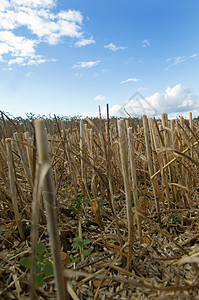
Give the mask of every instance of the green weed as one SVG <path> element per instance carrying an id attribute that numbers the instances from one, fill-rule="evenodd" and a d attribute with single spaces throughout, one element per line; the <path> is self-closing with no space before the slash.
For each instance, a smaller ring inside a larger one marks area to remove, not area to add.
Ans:
<path id="1" fill-rule="evenodd" d="M 71 245 L 73 249 L 74 248 L 78 247 L 80 250 L 80 255 L 84 255 L 86 257 L 91 253 L 91 249 L 85 249 L 85 246 L 89 245 L 92 242 L 89 240 L 84 240 L 79 237 L 75 237 L 77 238 L 74 238 L 74 243 Z M 73 257 L 73 255 L 71 255 L 72 263 L 76 263 L 78 260 L 78 259 Z"/>
<path id="2" fill-rule="evenodd" d="M 53 266 L 52 262 L 48 259 L 50 255 L 45 246 L 43 243 L 39 242 L 37 245 L 36 253 L 37 253 L 36 257 L 36 261 L 35 274 L 36 272 L 35 279 L 35 284 L 39 287 L 43 287 L 44 283 L 44 277 L 47 275 L 52 275 L 53 273 Z M 29 256 L 21 259 L 20 258 L 19 264 L 27 269 L 31 269 L 32 258 Z"/>
<path id="3" fill-rule="evenodd" d="M 181 223 L 181 218 L 179 214 L 177 213 L 172 213 L 168 218 L 169 222 L 171 219 L 172 224 L 176 224 L 177 225 Z"/>
<path id="4" fill-rule="evenodd" d="M 79 213 L 82 209 L 83 204 L 84 205 L 88 205 L 88 202 L 89 200 L 83 197 L 85 196 L 81 193 L 78 193 L 75 198 L 71 200 L 71 204 L 69 208 L 71 210 L 73 215 L 75 215 Z"/>

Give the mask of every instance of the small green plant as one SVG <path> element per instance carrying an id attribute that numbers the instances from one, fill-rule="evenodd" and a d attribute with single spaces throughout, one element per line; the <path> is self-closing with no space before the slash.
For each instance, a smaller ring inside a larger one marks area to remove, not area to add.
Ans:
<path id="1" fill-rule="evenodd" d="M 53 266 L 52 262 L 48 259 L 50 255 L 45 246 L 43 243 L 39 242 L 37 245 L 36 253 L 37 253 L 36 257 L 36 261 L 35 274 L 36 272 L 35 279 L 35 284 L 39 287 L 43 287 L 44 283 L 44 279 L 45 275 L 52 275 L 53 273 Z M 32 258 L 29 256 L 21 259 L 20 258 L 19 264 L 27 269 L 31 269 Z"/>
<path id="2" fill-rule="evenodd" d="M 79 213 L 82 209 L 82 205 L 84 204 L 87 205 L 88 203 L 88 199 L 85 199 L 83 194 L 82 193 L 78 193 L 75 198 L 76 199 L 72 199 L 71 202 L 71 204 L 69 208 L 72 212 L 73 215 L 75 215 Z"/>
<path id="3" fill-rule="evenodd" d="M 169 216 L 168 220 L 171 220 L 172 224 L 176 224 L 177 225 L 181 223 L 181 218 L 179 214 L 177 213 L 173 213 Z"/>
<path id="4" fill-rule="evenodd" d="M 85 249 L 85 246 L 90 244 L 92 242 L 89 240 L 84 240 L 79 237 L 75 237 L 77 238 L 74 238 L 74 243 L 70 246 L 72 246 L 72 248 L 78 247 L 80 250 L 80 255 L 82 255 L 86 257 L 91 253 L 91 249 Z M 76 263 L 78 259 L 73 257 L 71 254 L 72 263 Z"/>

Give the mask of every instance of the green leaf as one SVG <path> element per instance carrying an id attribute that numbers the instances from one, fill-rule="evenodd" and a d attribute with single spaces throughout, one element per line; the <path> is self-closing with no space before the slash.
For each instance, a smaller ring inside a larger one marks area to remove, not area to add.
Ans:
<path id="1" fill-rule="evenodd" d="M 36 275 L 35 280 L 35 284 L 39 287 L 43 287 L 44 283 L 44 278 L 40 275 Z"/>
<path id="2" fill-rule="evenodd" d="M 80 237 L 77 237 L 73 239 L 78 242 L 82 242 L 82 239 Z"/>
<path id="3" fill-rule="evenodd" d="M 37 275 L 38 274 L 41 272 L 41 268 L 42 268 L 40 263 L 36 263 L 35 271 Z"/>
<path id="4" fill-rule="evenodd" d="M 50 255 L 51 254 L 47 251 L 46 250 L 45 256 L 47 259 Z"/>
<path id="5" fill-rule="evenodd" d="M 76 196 L 77 199 L 82 199 L 84 196 L 84 194 L 82 193 L 78 193 Z"/>
<path id="6" fill-rule="evenodd" d="M 71 257 L 72 263 L 76 263 L 78 260 L 76 257 L 75 259 L 73 255 L 69 256 Z"/>
<path id="7" fill-rule="evenodd" d="M 40 241 L 37 245 L 37 254 L 43 254 L 45 251 L 45 245 L 42 243 Z"/>
<path id="8" fill-rule="evenodd" d="M 78 242 L 73 243 L 71 246 L 74 247 L 79 247 L 80 246 Z"/>
<path id="9" fill-rule="evenodd" d="M 44 258 L 43 254 L 38 254 L 36 258 L 37 262 L 43 262 Z"/>
<path id="10" fill-rule="evenodd" d="M 91 250 L 89 249 L 83 249 L 85 250 L 81 250 L 83 251 L 81 252 L 84 256 L 88 256 L 91 252 Z"/>
<path id="11" fill-rule="evenodd" d="M 28 269 L 32 268 L 31 267 L 31 263 L 32 259 L 31 257 L 25 257 L 21 259 L 20 258 L 19 264 L 24 267 Z"/>
<path id="12" fill-rule="evenodd" d="M 53 266 L 52 262 L 48 260 L 48 261 L 45 262 L 43 269 L 44 274 L 47 275 L 52 275 L 53 273 Z"/>
<path id="13" fill-rule="evenodd" d="M 91 243 L 91 241 L 89 240 L 84 240 L 83 243 L 83 245 L 87 245 Z"/>
<path id="14" fill-rule="evenodd" d="M 82 202 L 83 203 L 87 205 L 88 205 L 89 200 L 87 199 L 83 199 Z"/>
<path id="15" fill-rule="evenodd" d="M 69 209 L 71 210 L 72 214 L 73 215 L 74 215 L 78 212 L 77 211 L 73 206 L 70 206 Z"/>

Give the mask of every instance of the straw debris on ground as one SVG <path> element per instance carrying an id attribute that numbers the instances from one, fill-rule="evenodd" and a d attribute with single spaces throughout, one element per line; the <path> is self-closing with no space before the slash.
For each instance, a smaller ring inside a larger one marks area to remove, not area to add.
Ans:
<path id="1" fill-rule="evenodd" d="M 180 117 L 175 120 L 168 120 L 167 114 L 163 114 L 161 119 L 149 118 L 145 116 L 141 119 L 121 119 L 109 118 L 107 106 L 107 118 L 84 119 L 74 118 L 70 119 L 55 117 L 36 120 L 32 114 L 25 119 L 20 118 L 12 119 L 1 111 L 0 128 L 0 212 L 0 299 L 165 299 L 199 299 L 199 145 L 199 119 L 192 119 L 191 112 L 189 120 Z M 39 259 L 37 243 L 44 245 L 45 253 L 50 253 L 48 260 L 53 266 L 54 274 L 46 274 L 40 270 L 44 283 L 36 286 L 34 279 L 38 270 L 34 271 Z M 21 259 L 31 256 L 31 271 L 20 264 Z"/>

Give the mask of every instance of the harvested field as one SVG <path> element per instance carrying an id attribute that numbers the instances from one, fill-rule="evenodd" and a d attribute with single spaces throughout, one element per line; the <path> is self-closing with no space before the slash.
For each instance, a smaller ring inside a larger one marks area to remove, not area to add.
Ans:
<path id="1" fill-rule="evenodd" d="M 0 162 L 0 203 L 1 207 L 0 228 L 0 278 L 0 299 L 71 299 L 199 299 L 199 229 L 199 119 L 192 120 L 192 114 L 188 121 L 182 117 L 169 121 L 167 114 L 163 114 L 160 120 L 143 116 L 142 120 L 126 119 L 106 119 L 62 120 L 58 118 L 39 120 L 11 120 L 2 112 L 1 123 Z M 48 270 L 53 266 L 54 274 Z M 32 258 L 28 266 L 28 257 Z"/>

